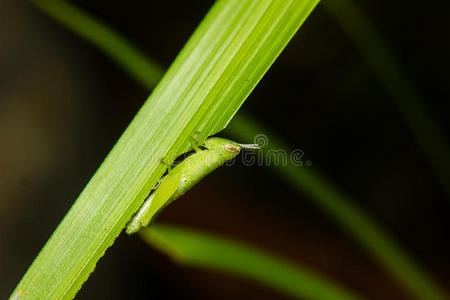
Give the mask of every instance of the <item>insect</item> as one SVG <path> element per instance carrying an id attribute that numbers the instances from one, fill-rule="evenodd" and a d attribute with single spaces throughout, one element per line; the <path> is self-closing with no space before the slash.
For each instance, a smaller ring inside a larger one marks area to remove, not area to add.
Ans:
<path id="1" fill-rule="evenodd" d="M 163 177 L 155 189 L 144 202 L 138 211 L 127 225 L 126 232 L 132 234 L 149 225 L 153 218 L 166 206 L 181 196 L 207 175 L 227 161 L 232 159 L 239 154 L 242 148 L 249 149 L 259 149 L 258 144 L 239 144 L 230 140 L 214 137 L 206 140 L 201 149 L 200 149 L 195 138 L 191 138 L 191 143 L 196 152 L 184 160 L 174 168 L 169 170 L 167 175 Z"/>

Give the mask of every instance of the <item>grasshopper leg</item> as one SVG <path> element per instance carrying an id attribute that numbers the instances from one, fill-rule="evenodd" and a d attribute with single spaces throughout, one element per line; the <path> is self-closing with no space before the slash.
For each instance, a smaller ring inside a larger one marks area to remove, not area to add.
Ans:
<path id="1" fill-rule="evenodd" d="M 192 146 L 196 152 L 200 151 L 199 144 L 198 146 L 199 141 L 198 137 L 200 132 L 198 131 L 197 130 L 194 134 L 194 137 L 190 137 L 189 140 Z"/>
<path id="2" fill-rule="evenodd" d="M 165 157 L 164 157 L 160 159 L 160 162 L 163 164 L 167 165 L 168 169 L 169 173 L 172 168 L 172 164 L 166 161 Z"/>
<path id="3" fill-rule="evenodd" d="M 126 233 L 128 234 L 132 234 L 137 232 L 143 227 L 147 226 L 150 220 L 147 216 L 149 213 L 153 198 L 154 198 L 154 193 L 147 198 L 139 209 L 138 211 L 132 219 L 128 224 L 126 228 Z"/>

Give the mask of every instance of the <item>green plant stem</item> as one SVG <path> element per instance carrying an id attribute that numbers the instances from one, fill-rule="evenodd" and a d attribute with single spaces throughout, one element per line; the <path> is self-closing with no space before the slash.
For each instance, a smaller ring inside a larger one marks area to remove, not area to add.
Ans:
<path id="1" fill-rule="evenodd" d="M 198 267 L 203 267 L 230 272 L 234 274 L 238 274 L 262 283 L 289 295 L 303 299 L 326 300 L 339 300 L 362 299 L 361 297 L 331 282 L 300 265 L 294 266 L 292 263 L 240 242 L 234 241 L 194 230 L 190 230 L 170 225 L 155 224 L 139 232 L 141 237 L 151 245 L 168 255 L 178 263 Z"/>
<path id="2" fill-rule="evenodd" d="M 215 3 L 175 60 L 170 68 L 90 181 L 17 286 L 12 296 L 22 293 L 21 299 L 72 299 L 93 270 L 97 262 L 119 234 L 133 214 L 165 171 L 165 165 L 160 162 L 161 158 L 171 161 L 178 155 L 190 149 L 188 139 L 197 130 L 201 130 L 200 141 L 224 128 L 249 94 L 316 5 L 318 0 L 297 1 L 293 0 L 268 0 L 261 2 L 250 0 L 223 0 Z M 105 48 L 114 47 L 111 38 Z"/>
<path id="3" fill-rule="evenodd" d="M 300 167 L 292 165 L 282 166 L 271 166 L 272 170 L 295 190 L 301 193 L 306 193 L 313 204 L 332 218 L 382 264 L 387 269 L 392 273 L 394 281 L 402 283 L 413 296 L 420 299 L 446 299 L 445 293 L 434 283 L 429 275 L 392 240 L 386 232 L 360 208 L 355 204 L 354 199 L 338 190 L 334 185 L 312 169 L 307 167 Z M 263 133 L 269 137 L 270 143 L 261 150 L 265 152 L 283 149 L 287 151 L 290 148 L 267 129 L 244 113 L 240 112 L 234 118 L 226 130 L 237 139 L 245 140 L 252 140 L 256 135 Z"/>
<path id="4" fill-rule="evenodd" d="M 95 46 L 101 51 L 106 54 L 119 65 L 135 79 L 144 86 L 154 88 L 166 70 L 135 47 L 127 40 L 105 24 L 81 10 L 69 2 L 62 0 L 30 0 L 30 2 L 56 20 Z"/>
<path id="5" fill-rule="evenodd" d="M 429 163 L 446 196 L 450 199 L 450 148 L 444 135 L 440 128 L 433 119 L 418 91 L 410 80 L 398 61 L 393 51 L 377 29 L 352 0 L 326 0 L 323 6 L 333 17 L 353 41 L 377 78 L 382 84 L 397 108 Z"/>

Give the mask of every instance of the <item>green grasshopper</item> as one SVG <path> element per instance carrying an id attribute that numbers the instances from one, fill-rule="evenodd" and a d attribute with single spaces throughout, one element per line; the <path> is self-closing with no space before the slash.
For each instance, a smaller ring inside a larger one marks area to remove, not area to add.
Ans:
<path id="1" fill-rule="evenodd" d="M 162 178 L 155 189 L 144 202 L 138 211 L 127 225 L 126 232 L 132 234 L 149 225 L 153 218 L 166 206 L 181 196 L 195 185 L 204 177 L 213 171 L 227 161 L 232 159 L 239 154 L 242 148 L 247 149 L 259 149 L 258 144 L 239 144 L 230 140 L 214 137 L 206 140 L 201 150 L 198 145 L 196 139 L 191 138 L 191 143 L 196 152 L 184 160 L 172 169 L 169 168 L 168 174 Z"/>

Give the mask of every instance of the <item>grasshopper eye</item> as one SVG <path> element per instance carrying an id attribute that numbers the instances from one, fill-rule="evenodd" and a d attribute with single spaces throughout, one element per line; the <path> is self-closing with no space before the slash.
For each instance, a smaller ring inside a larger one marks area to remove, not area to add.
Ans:
<path id="1" fill-rule="evenodd" d="M 239 148 L 233 145 L 229 144 L 225 144 L 224 147 L 227 151 L 237 153 L 241 150 Z"/>

